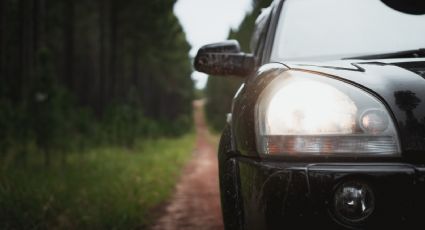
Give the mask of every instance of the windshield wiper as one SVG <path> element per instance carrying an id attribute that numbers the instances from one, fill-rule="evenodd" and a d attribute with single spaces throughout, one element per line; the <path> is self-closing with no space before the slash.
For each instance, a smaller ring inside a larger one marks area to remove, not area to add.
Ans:
<path id="1" fill-rule="evenodd" d="M 425 48 L 421 48 L 419 49 L 413 50 L 409 50 L 396 52 L 379 54 L 370 55 L 351 57 L 342 59 L 379 59 L 400 58 L 412 58 L 425 57 Z"/>

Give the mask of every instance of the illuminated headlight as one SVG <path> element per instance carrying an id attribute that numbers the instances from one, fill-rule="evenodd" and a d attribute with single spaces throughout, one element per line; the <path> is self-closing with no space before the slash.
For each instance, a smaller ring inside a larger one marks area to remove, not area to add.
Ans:
<path id="1" fill-rule="evenodd" d="M 256 118 L 257 147 L 260 154 L 279 155 L 322 155 L 355 156 L 361 155 L 374 156 L 380 155 L 387 156 L 394 156 L 400 153 L 397 134 L 392 120 L 385 106 L 375 97 L 363 90 L 347 83 L 327 77 L 311 73 L 291 70 L 283 73 L 275 78 L 262 92 L 257 102 L 255 114 Z"/>

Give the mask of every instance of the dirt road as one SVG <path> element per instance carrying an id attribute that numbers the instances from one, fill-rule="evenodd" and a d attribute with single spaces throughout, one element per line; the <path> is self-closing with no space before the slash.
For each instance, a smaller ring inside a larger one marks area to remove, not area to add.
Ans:
<path id="1" fill-rule="evenodd" d="M 183 171 L 180 179 L 177 185 L 173 196 L 164 213 L 153 226 L 151 230 L 174 230 L 181 229 L 190 230 L 194 229 L 210 230 L 223 229 L 222 219 L 220 205 L 216 148 L 208 140 L 208 130 L 205 123 L 203 111 L 203 101 L 198 100 L 193 103 L 195 111 L 195 121 L 197 137 L 196 146 L 192 158 Z"/>

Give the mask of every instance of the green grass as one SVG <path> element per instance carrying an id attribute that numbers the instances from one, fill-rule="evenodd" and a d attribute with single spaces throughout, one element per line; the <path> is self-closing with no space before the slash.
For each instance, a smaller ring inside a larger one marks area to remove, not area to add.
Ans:
<path id="1" fill-rule="evenodd" d="M 194 134 L 175 139 L 144 140 L 138 142 L 133 149 L 107 147 L 95 149 L 81 153 L 68 154 L 65 166 L 57 158 L 47 170 L 43 165 L 41 158 L 33 155 L 27 166 L 22 168 L 18 168 L 10 166 L 2 168 L 0 179 L 0 229 L 128 229 L 143 228 L 152 222 L 152 209 L 166 200 L 173 191 L 175 183 L 179 176 L 183 165 L 191 155 L 194 142 Z"/>

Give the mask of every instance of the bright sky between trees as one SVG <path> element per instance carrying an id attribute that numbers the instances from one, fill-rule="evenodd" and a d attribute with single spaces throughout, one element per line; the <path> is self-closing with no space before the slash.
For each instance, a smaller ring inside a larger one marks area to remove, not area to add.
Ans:
<path id="1" fill-rule="evenodd" d="M 194 57 L 198 49 L 203 45 L 210 43 L 223 41 L 227 39 L 230 29 L 237 29 L 247 13 L 252 10 L 252 0 L 178 0 L 174 7 L 174 11 L 180 22 L 186 34 L 187 39 L 192 48 L 189 56 Z M 194 71 L 192 74 L 192 78 L 195 82 L 195 87 L 201 89 L 205 87 L 208 75 Z"/>

